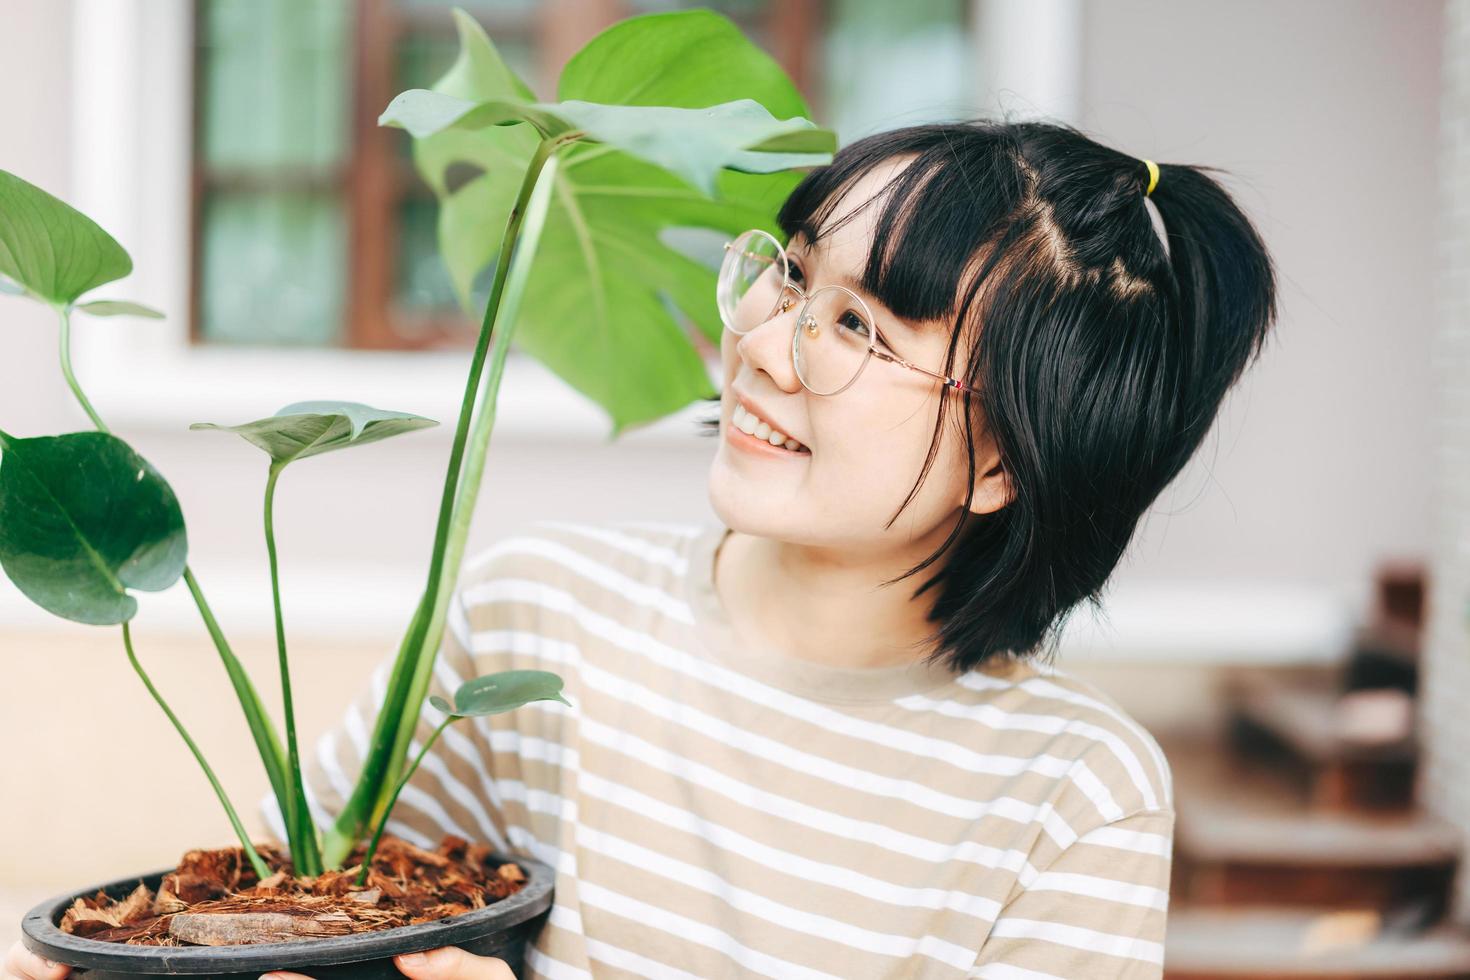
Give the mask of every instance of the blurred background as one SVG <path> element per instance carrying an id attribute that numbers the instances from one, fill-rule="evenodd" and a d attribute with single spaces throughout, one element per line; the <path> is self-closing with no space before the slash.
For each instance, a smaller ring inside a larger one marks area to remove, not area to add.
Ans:
<path id="1" fill-rule="evenodd" d="M 1112 583 L 1106 618 L 1073 617 L 1057 665 L 1101 685 L 1161 739 L 1174 769 L 1179 816 L 1166 964 L 1170 977 L 1470 977 L 1470 886 L 1461 870 L 1470 824 L 1470 428 L 1470 8 L 1464 0 L 1217 2 L 1206 0 L 731 0 L 703 5 L 727 15 L 781 64 L 841 143 L 897 126 L 990 113 L 1061 120 L 1139 158 L 1212 165 L 1258 225 L 1279 265 L 1282 316 L 1264 356 L 1230 397 L 1204 450 L 1152 510 Z M 132 254 L 136 272 L 106 292 L 164 309 L 166 321 L 82 319 L 73 330 L 76 372 L 100 414 L 168 478 L 185 507 L 193 572 L 268 704 L 278 705 L 267 558 L 260 525 L 265 459 L 236 439 L 187 430 L 195 420 L 236 424 L 304 398 L 347 399 L 427 415 L 443 426 L 291 469 L 277 493 L 275 518 L 300 729 L 310 745 L 397 644 L 423 580 L 475 323 L 459 313 L 435 244 L 435 198 L 412 169 L 407 134 L 375 123 L 394 93 L 433 83 L 457 51 L 448 4 L 430 0 L 5 0 L 0 38 L 0 165 L 93 216 Z M 0 941 L 9 945 L 24 910 L 51 894 L 176 862 L 184 848 L 230 844 L 230 830 L 196 765 L 128 667 L 117 630 L 71 624 L 35 608 L 0 576 Z M 696 407 L 610 441 L 608 417 L 532 360 L 511 353 L 470 551 L 537 518 L 705 521 L 712 441 L 695 436 Z M 215 652 L 183 585 L 144 599 L 133 631 L 140 658 L 193 731 L 256 835 L 266 783 Z M 541 99 L 551 100 L 564 61 L 603 28 L 629 15 L 697 5 L 649 0 L 462 0 Z M 56 366 L 57 323 L 35 304 L 0 296 L 0 420 L 22 437 L 89 428 Z"/>

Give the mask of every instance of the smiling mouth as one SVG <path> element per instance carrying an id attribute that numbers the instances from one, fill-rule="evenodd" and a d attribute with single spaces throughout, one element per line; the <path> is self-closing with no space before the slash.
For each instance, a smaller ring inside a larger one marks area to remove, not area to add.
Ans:
<path id="1" fill-rule="evenodd" d="M 800 458 L 812 455 L 808 449 L 795 451 L 771 444 L 768 440 L 763 440 L 745 432 L 734 425 L 730 425 L 725 438 L 742 451 L 750 452 L 775 458 L 779 457 Z"/>
<path id="2" fill-rule="evenodd" d="M 729 426 L 754 440 L 797 455 L 809 454 L 809 449 L 793 437 L 779 431 L 763 420 L 747 411 L 743 405 L 737 401 L 732 409 Z M 769 435 L 777 435 L 781 440 L 774 442 L 770 440 Z M 762 426 L 765 430 L 765 435 L 760 434 Z"/>

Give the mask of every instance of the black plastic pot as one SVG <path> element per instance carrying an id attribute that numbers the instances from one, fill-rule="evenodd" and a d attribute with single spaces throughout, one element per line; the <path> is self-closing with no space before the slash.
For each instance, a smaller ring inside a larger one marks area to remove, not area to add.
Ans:
<path id="1" fill-rule="evenodd" d="M 403 980 L 392 960 L 393 955 L 455 945 L 473 954 L 503 958 L 518 978 L 523 972 L 525 952 L 544 924 L 552 903 L 554 872 L 549 866 L 533 859 L 492 854 L 488 861 L 516 863 L 527 874 L 528 882 L 516 893 L 483 908 L 426 923 L 332 938 L 246 945 L 169 947 L 133 945 L 88 939 L 60 931 L 58 923 L 77 897 L 95 895 L 99 889 L 116 899 L 125 898 L 141 881 L 156 892 L 162 877 L 174 869 L 97 885 L 45 901 L 30 911 L 22 922 L 24 946 L 36 954 L 73 967 L 72 976 L 96 980 L 136 980 L 184 975 L 222 980 L 254 980 L 269 970 L 289 970 L 323 980 Z"/>

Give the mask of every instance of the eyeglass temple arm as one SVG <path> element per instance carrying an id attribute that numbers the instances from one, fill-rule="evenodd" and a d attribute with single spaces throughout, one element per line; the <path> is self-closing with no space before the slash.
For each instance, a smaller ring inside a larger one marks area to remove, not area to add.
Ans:
<path id="1" fill-rule="evenodd" d="M 964 391 L 975 391 L 975 389 L 953 378 L 934 372 L 912 363 L 896 355 L 875 347 L 871 353 L 881 358 L 917 371 L 941 381 L 948 386 Z"/>

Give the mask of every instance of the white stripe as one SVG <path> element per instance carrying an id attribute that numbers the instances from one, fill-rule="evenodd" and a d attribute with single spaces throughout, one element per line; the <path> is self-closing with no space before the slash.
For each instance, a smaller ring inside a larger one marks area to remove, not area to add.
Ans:
<path id="1" fill-rule="evenodd" d="M 640 925 L 661 930 L 681 940 L 698 943 L 724 954 L 748 971 L 767 976 L 793 980 L 844 980 L 840 976 L 809 968 L 750 948 L 723 931 L 688 917 L 654 906 L 587 881 L 579 881 L 577 887 L 582 903 L 630 920 Z"/>
<path id="2" fill-rule="evenodd" d="M 789 799 L 736 780 L 715 769 L 666 751 L 646 741 L 584 717 L 579 725 L 582 737 L 666 773 L 725 796 L 742 805 L 800 825 L 804 828 L 879 846 L 909 858 L 941 863 L 958 860 L 969 861 L 985 867 L 1018 871 L 1026 861 L 1026 852 L 993 847 L 971 840 L 945 844 L 918 837 L 877 823 L 848 817 Z"/>
<path id="3" fill-rule="evenodd" d="M 578 753 L 559 744 L 510 730 L 487 733 L 494 755 L 533 758 L 556 757 L 557 763 L 588 797 L 598 798 L 704 838 L 794 877 L 847 889 L 866 897 L 902 906 L 947 907 L 991 921 L 1000 910 L 996 901 L 956 891 L 906 887 L 883 881 L 842 866 L 826 864 L 758 842 L 702 817 L 581 769 Z M 562 811 L 560 796 L 528 788 L 519 780 L 498 777 L 497 782 L 506 799 L 519 799 L 530 810 L 557 815 L 570 826 L 576 817 Z M 963 851 L 985 851 L 997 857 L 985 861 L 968 854 L 986 868 L 1018 866 L 1036 876 L 1020 850 L 1003 851 L 964 841 L 959 847 Z M 956 858 L 956 849 L 925 840 L 921 842 L 935 863 L 946 863 Z M 915 838 L 902 835 L 888 848 L 906 856 L 913 856 Z M 790 803 L 766 808 L 770 813 L 785 817 L 789 812 Z M 658 760 L 638 759 L 661 769 Z M 751 793 L 759 792 L 731 779 Z M 738 802 L 747 802 L 738 796 L 730 797 Z M 873 843 L 864 836 L 858 836 L 865 843 Z M 810 826 L 812 818 L 801 821 Z"/>
<path id="4" fill-rule="evenodd" d="M 553 958 L 538 949 L 533 944 L 527 944 L 525 951 L 525 965 L 530 972 L 525 980 L 544 977 L 548 980 L 592 980 L 592 975 L 589 971 L 566 964 Z"/>
<path id="5" fill-rule="evenodd" d="M 1113 732 L 1084 720 L 1060 716 L 1006 711 L 990 704 L 965 704 L 951 700 L 942 700 L 916 694 L 897 699 L 895 703 L 909 710 L 935 712 L 953 717 L 969 718 L 993 730 L 1023 730 L 1055 735 L 1066 733 L 1077 734 L 1107 746 L 1127 772 L 1149 808 L 1158 808 L 1158 802 L 1152 782 L 1145 773 L 1135 753 Z"/>
<path id="6" fill-rule="evenodd" d="M 584 553 L 547 538 L 519 536 L 505 539 L 489 549 L 479 560 L 490 560 L 511 554 L 539 557 L 572 570 L 592 582 L 638 606 L 656 609 L 665 615 L 686 623 L 690 621 L 690 611 L 686 602 L 662 589 L 589 559 Z M 625 538 L 631 548 L 636 543 L 641 549 L 638 556 L 647 562 L 666 563 L 671 559 L 684 564 L 676 552 L 650 544 L 641 538 Z M 468 607 L 471 599 L 483 585 L 499 581 L 526 581 L 511 574 L 493 576 L 488 582 L 469 580 L 460 588 Z"/>
<path id="7" fill-rule="evenodd" d="M 991 963 L 981 965 L 969 975 L 970 980 L 1066 980 L 1052 974 L 1001 963 Z"/>
<path id="8" fill-rule="evenodd" d="M 973 690 L 982 691 L 999 687 L 1017 687 L 1039 698 L 1060 701 L 1096 710 L 1108 716 L 1132 733 L 1148 752 L 1163 783 L 1165 806 L 1173 807 L 1171 766 L 1154 736 L 1130 716 L 1117 710 L 1113 705 L 1078 691 L 1071 690 L 1046 677 L 1027 678 L 1017 684 L 992 677 L 981 672 L 973 672 L 958 677 L 958 683 Z M 1050 676 L 1062 678 L 1075 683 L 1082 683 L 1073 674 L 1054 668 Z"/>
<path id="9" fill-rule="evenodd" d="M 1110 826 L 1101 826 L 1085 834 L 1088 843 L 1128 850 L 1164 857 L 1170 857 L 1172 852 L 1173 838 L 1167 835 L 1136 831 Z"/>
<path id="10" fill-rule="evenodd" d="M 960 969 L 967 969 L 974 961 L 976 951 L 930 935 L 915 937 L 879 932 L 779 902 L 735 885 L 706 869 L 673 858 L 603 831 L 579 823 L 575 833 L 579 845 L 670 881 L 683 884 L 720 899 L 733 908 L 781 927 L 877 954 L 898 957 L 921 955 Z"/>
<path id="11" fill-rule="evenodd" d="M 1018 938 L 1037 939 L 1084 950 L 1163 965 L 1163 944 L 1129 936 L 1121 936 L 1081 927 L 1051 922 L 1002 916 L 994 925 L 989 936 L 993 938 Z"/>
<path id="12" fill-rule="evenodd" d="M 589 960 L 596 960 L 635 974 L 669 980 L 705 980 L 698 976 L 600 940 L 587 938 L 582 928 L 580 916 L 571 908 L 558 903 L 553 905 L 547 922 L 582 938 L 585 952 Z M 553 980 L 591 980 L 592 975 L 589 971 L 557 961 L 533 944 L 526 948 L 526 965 Z"/>
<path id="13" fill-rule="evenodd" d="M 714 844 L 731 853 L 741 855 L 771 870 L 810 882 L 847 890 L 866 899 L 874 899 L 905 908 L 918 907 L 954 910 L 991 921 L 1000 913 L 1001 902 L 955 890 L 903 886 L 865 874 L 846 866 L 817 861 L 800 854 L 770 846 L 725 827 L 617 783 L 582 771 L 577 781 L 584 793 Z"/>
<path id="14" fill-rule="evenodd" d="M 1043 754 L 1026 758 L 981 753 L 950 741 L 848 715 L 825 704 L 800 697 L 713 662 L 697 658 L 583 606 L 573 594 L 540 581 L 507 577 L 476 584 L 466 592 L 467 604 L 483 605 L 495 602 L 523 602 L 568 615 L 584 629 L 613 644 L 636 653 L 666 669 L 743 698 L 752 703 L 836 733 L 928 759 L 944 761 L 967 771 L 1009 776 L 1032 772 L 1071 781 L 1088 797 L 1105 820 L 1119 819 L 1124 814 L 1105 786 L 1082 761 Z"/>
<path id="15" fill-rule="evenodd" d="M 593 666 L 578 657 L 576 666 L 589 689 L 643 709 L 665 721 L 684 726 L 729 747 L 741 750 L 759 759 L 853 790 L 906 802 L 946 816 L 960 818 L 968 824 L 992 814 L 1024 825 L 1038 821 L 1040 806 L 1005 795 L 983 800 L 963 798 L 941 792 L 915 780 L 895 778 L 805 752 L 787 743 L 738 727 L 682 702 L 677 703 L 645 687 Z M 1076 836 L 1068 826 L 1052 836 L 1071 841 Z"/>
<path id="16" fill-rule="evenodd" d="M 1168 909 L 1168 892 L 1155 887 L 1085 874 L 1053 871 L 1043 871 L 1025 887 L 1026 892 L 1041 891 L 1058 891 L 1116 902 L 1163 910 Z"/>

